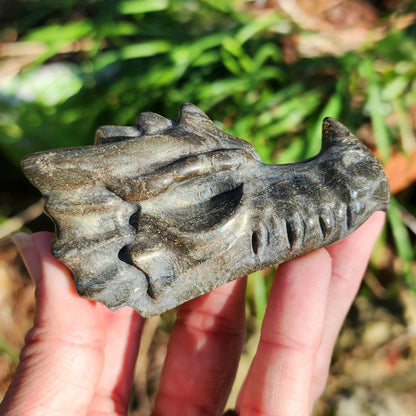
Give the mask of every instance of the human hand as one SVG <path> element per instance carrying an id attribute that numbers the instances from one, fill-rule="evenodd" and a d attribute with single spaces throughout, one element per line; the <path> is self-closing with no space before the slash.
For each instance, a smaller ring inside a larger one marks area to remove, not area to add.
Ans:
<path id="1" fill-rule="evenodd" d="M 80 298 L 76 292 L 69 270 L 52 256 L 49 249 L 51 233 L 38 233 L 33 235 L 17 234 L 16 241 L 36 286 L 37 307 L 33 329 L 28 334 L 16 374 L 0 407 L 0 414 L 126 414 L 131 383 L 144 319 L 129 307 L 111 313 L 104 305 Z M 271 291 L 257 352 L 236 404 L 237 414 L 308 415 L 315 401 L 324 388 L 334 344 L 342 324 L 359 287 L 372 247 L 384 221 L 384 213 L 376 213 L 352 235 L 335 244 L 279 266 Z M 233 382 L 243 345 L 245 332 L 244 301 L 246 278 L 241 278 L 180 306 L 177 321 L 171 335 L 166 359 L 153 413 L 157 415 L 210 415 L 222 413 Z"/>

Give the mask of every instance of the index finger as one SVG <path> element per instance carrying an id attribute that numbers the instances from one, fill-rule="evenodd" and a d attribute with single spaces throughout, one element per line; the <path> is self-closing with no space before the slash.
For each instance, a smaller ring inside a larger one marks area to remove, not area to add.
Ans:
<path id="1" fill-rule="evenodd" d="M 158 393 L 153 414 L 158 415 L 166 414 L 173 415 L 205 415 L 218 414 L 222 412 L 234 379 L 244 341 L 245 329 L 244 309 L 246 278 L 241 278 L 221 286 L 205 295 L 192 300 L 180 306 L 177 321 L 171 335 Z"/>
<path id="2" fill-rule="evenodd" d="M 385 217 L 385 212 L 375 212 L 358 230 L 348 237 L 326 248 L 332 259 L 332 275 L 326 305 L 326 314 L 324 327 L 325 337 L 318 353 L 314 371 L 314 381 L 312 385 L 312 399 L 316 400 L 324 389 L 331 360 L 332 351 L 342 325 L 360 286 L 374 244 L 384 223 Z"/>
<path id="3" fill-rule="evenodd" d="M 325 249 L 321 249 L 307 255 L 280 265 L 273 283 L 263 324 L 258 348 L 245 383 L 238 398 L 237 407 L 240 415 L 304 415 L 308 413 L 310 405 L 309 400 L 311 383 L 315 359 L 321 340 L 325 309 L 325 303 L 331 275 L 331 259 Z"/>

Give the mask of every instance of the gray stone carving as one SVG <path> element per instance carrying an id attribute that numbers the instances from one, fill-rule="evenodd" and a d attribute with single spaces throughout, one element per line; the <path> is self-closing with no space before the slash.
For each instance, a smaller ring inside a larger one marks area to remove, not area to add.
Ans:
<path id="1" fill-rule="evenodd" d="M 229 135 L 218 129 L 204 113 L 192 104 L 183 104 L 178 120 L 170 120 L 153 113 L 140 113 L 135 127 L 104 126 L 97 131 L 95 145 L 77 148 L 47 151 L 27 156 L 22 163 L 24 173 L 44 196 L 46 212 L 56 224 L 56 237 L 52 246 L 53 254 L 72 270 L 79 295 L 105 303 L 112 310 L 129 304 L 146 317 L 161 313 L 243 275 L 283 262 L 339 240 L 356 230 L 376 210 L 387 210 L 389 203 L 389 187 L 381 165 L 366 147 L 339 122 L 330 118 L 324 119 L 322 150 L 317 156 L 299 163 L 283 165 L 270 165 L 262 163 L 254 148 L 247 142 Z"/>

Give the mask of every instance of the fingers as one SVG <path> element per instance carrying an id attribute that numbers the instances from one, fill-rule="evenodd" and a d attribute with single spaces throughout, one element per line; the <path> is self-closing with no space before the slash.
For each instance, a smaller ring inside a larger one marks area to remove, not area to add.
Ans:
<path id="1" fill-rule="evenodd" d="M 332 274 L 327 301 L 324 329 L 325 336 L 319 350 L 315 366 L 311 394 L 313 402 L 317 399 L 324 389 L 331 360 L 332 351 L 342 325 L 360 286 L 372 249 L 385 221 L 385 213 L 377 212 L 354 233 L 348 237 L 326 248 L 332 258 Z"/>
<path id="2" fill-rule="evenodd" d="M 237 410 L 240 415 L 304 415 L 309 413 L 310 386 L 313 375 L 314 363 L 321 341 L 325 312 L 325 305 L 331 274 L 331 258 L 323 248 L 308 255 L 280 265 L 270 293 L 268 305 L 262 328 L 259 346 L 248 375 L 237 402 Z"/>
<path id="3" fill-rule="evenodd" d="M 29 414 L 75 413 L 124 414 L 127 410 L 128 395 L 143 319 L 127 307 L 113 314 L 102 305 L 82 299 L 77 295 L 69 270 L 52 256 L 49 250 L 51 234 L 40 233 L 32 236 L 18 235 L 17 242 L 35 283 L 38 302 L 34 328 L 30 331 L 15 378 L 0 408 L 0 413 Z M 240 414 L 307 414 L 324 385 L 334 343 L 346 314 L 357 291 L 375 240 L 384 221 L 384 214 L 378 213 L 351 236 L 331 246 L 280 266 L 272 288 L 257 353 L 238 400 L 237 407 Z M 178 321 L 173 330 L 155 407 L 154 414 L 216 414 L 222 411 L 234 378 L 244 339 L 244 301 L 245 279 L 239 279 L 185 304 L 179 309 Z"/>
<path id="4" fill-rule="evenodd" d="M 128 410 L 128 405 L 132 382 L 135 364 L 138 352 L 141 332 L 143 326 L 144 320 L 138 313 L 131 308 L 127 307 L 121 309 L 114 312 L 110 311 L 102 305 L 100 305 L 106 325 L 106 340 L 104 354 L 104 360 L 102 372 L 88 410 L 88 414 L 95 415 L 126 415 Z"/>
<path id="5" fill-rule="evenodd" d="M 32 236 L 20 234 L 16 239 L 26 263 L 37 285 L 37 309 L 34 328 L 27 335 L 26 344 L 21 354 L 21 362 L 2 406 L 5 413 L 24 414 L 61 414 L 67 412 L 66 408 L 80 414 L 85 413 L 101 371 L 105 338 L 105 332 L 95 323 L 94 305 L 89 302 L 77 302 L 69 271 L 51 255 L 48 249 L 51 238 L 50 233 L 41 233 Z M 85 331 L 89 331 L 89 337 L 85 336 Z"/>
<path id="6" fill-rule="evenodd" d="M 69 270 L 65 266 L 52 256 L 49 249 L 51 237 L 51 233 L 38 233 L 30 236 L 25 234 L 18 235 L 16 240 L 28 269 L 36 283 L 37 306 L 34 327 L 26 337 L 26 344 L 21 355 L 21 361 L 9 390 L 0 408 L 4 413 L 21 414 L 86 414 L 95 401 L 96 387 L 100 389 L 101 397 L 109 397 L 118 400 L 107 400 L 104 407 L 103 400 L 96 414 L 113 414 L 122 407 L 127 408 L 126 387 L 122 382 L 121 376 L 126 376 L 122 371 L 123 363 L 131 367 L 129 371 L 133 371 L 133 357 L 137 350 L 137 341 L 126 347 L 126 339 L 129 331 L 138 333 L 138 320 L 131 311 L 122 310 L 114 314 L 100 304 L 80 298 L 76 292 Z M 107 365 L 114 366 L 107 370 Z"/>
<path id="7" fill-rule="evenodd" d="M 155 415 L 167 414 L 172 415 L 207 415 L 220 414 L 223 410 L 234 379 L 244 341 L 245 329 L 244 306 L 246 279 L 242 278 L 222 286 L 215 290 L 191 301 L 181 306 L 178 312 L 178 319 L 172 332 L 154 410 Z"/>
<path id="8" fill-rule="evenodd" d="M 238 400 L 237 409 L 241 415 L 248 414 L 309 414 L 314 401 L 322 390 L 325 383 L 334 344 L 347 312 L 357 292 L 373 246 L 384 221 L 384 213 L 376 213 L 362 227 L 349 237 L 333 245 L 287 263 L 280 265 L 270 294 L 268 307 L 263 324 L 259 346 L 251 368 Z"/>

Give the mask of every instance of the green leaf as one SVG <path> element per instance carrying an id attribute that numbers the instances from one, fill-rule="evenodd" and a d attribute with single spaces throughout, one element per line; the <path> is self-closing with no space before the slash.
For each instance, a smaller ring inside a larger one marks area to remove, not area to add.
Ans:
<path id="1" fill-rule="evenodd" d="M 295 96 L 282 103 L 274 108 L 271 108 L 268 113 L 262 114 L 259 118 L 259 126 L 266 125 L 263 129 L 264 134 L 270 137 L 278 136 L 282 134 L 299 130 L 302 122 L 307 115 L 315 111 L 320 102 L 320 96 L 318 92 L 314 90 L 306 92 L 301 96 Z"/>
<path id="2" fill-rule="evenodd" d="M 283 149 L 278 155 L 277 159 L 277 163 L 281 164 L 294 163 L 299 161 L 303 159 L 305 143 L 304 139 L 300 137 L 292 137 L 290 145 Z"/>
<path id="3" fill-rule="evenodd" d="M 375 62 L 368 58 L 363 60 L 359 66 L 359 72 L 364 77 L 367 82 L 366 94 L 367 93 L 366 107 L 369 113 L 374 132 L 374 136 L 378 151 L 379 151 L 381 160 L 384 162 L 389 158 L 391 153 L 390 151 L 391 143 L 389 131 L 385 121 L 387 114 L 391 111 L 387 108 L 388 104 L 383 100 L 383 91 L 379 79 L 379 77 L 375 69 Z"/>
<path id="4" fill-rule="evenodd" d="M 219 0 L 204 0 L 204 4 L 205 3 L 215 9 L 224 13 L 231 12 L 233 9 L 233 3 L 235 3 L 231 0 L 227 1 Z"/>
<path id="5" fill-rule="evenodd" d="M 307 134 L 307 140 L 305 152 L 305 156 L 306 158 L 314 156 L 319 153 L 321 148 L 322 138 L 322 122 L 325 117 L 331 117 L 338 119 L 341 112 L 342 107 L 342 103 L 345 92 L 345 82 L 339 81 L 337 84 L 337 88 L 333 95 L 330 98 L 317 118 L 313 123 Z"/>
<path id="6" fill-rule="evenodd" d="M 0 334 L 0 353 L 3 354 L 7 355 L 12 362 L 13 364 L 17 364 L 19 361 L 19 355 L 16 349 Z"/>
<path id="7" fill-rule="evenodd" d="M 274 62 L 279 62 L 283 59 L 281 50 L 273 43 L 266 43 L 259 48 L 256 52 L 253 58 L 252 57 L 256 70 L 264 71 L 264 65 L 267 59 L 271 59 Z M 278 69 L 274 68 L 276 70 Z"/>
<path id="8" fill-rule="evenodd" d="M 232 37 L 226 37 L 222 43 L 224 50 L 230 54 L 224 54 L 225 59 L 227 59 L 233 62 L 232 68 L 237 70 L 228 69 L 233 72 L 237 74 L 243 71 L 246 72 L 251 72 L 254 68 L 253 62 L 249 56 L 245 53 L 241 44 Z M 231 56 L 236 57 L 234 61 Z M 228 67 L 228 65 L 225 61 L 226 66 Z M 240 66 L 241 70 L 237 68 Z"/>
<path id="9" fill-rule="evenodd" d="M 229 35 L 224 32 L 220 32 L 209 35 L 207 35 L 201 38 L 192 40 L 192 42 L 174 46 L 171 51 L 171 57 L 173 64 L 181 67 L 185 69 L 190 65 L 206 51 L 220 45 L 225 37 Z"/>
<path id="10" fill-rule="evenodd" d="M 210 83 L 205 83 L 199 86 L 197 93 L 199 99 L 204 103 L 204 107 L 205 111 L 215 106 L 219 101 L 223 100 L 227 97 L 230 97 L 239 93 L 243 93 L 247 88 L 247 81 L 243 79 L 235 78 L 229 78 L 221 80 L 214 81 Z"/>
<path id="11" fill-rule="evenodd" d="M 382 91 L 382 96 L 383 100 L 388 101 L 399 98 L 401 98 L 405 90 L 409 86 L 409 81 L 407 77 L 403 76 L 398 76 L 391 81 L 386 84 Z"/>
<path id="12" fill-rule="evenodd" d="M 170 43 L 168 41 L 160 40 L 153 40 L 155 41 L 144 42 L 136 44 L 125 46 L 120 50 L 120 59 L 134 59 L 148 57 L 156 55 L 165 53 L 169 51 L 171 47 Z"/>
<path id="13" fill-rule="evenodd" d="M 223 49 L 221 51 L 221 55 L 222 61 L 225 67 L 234 75 L 238 77 L 242 76 L 243 71 L 242 70 L 237 59 L 230 53 L 227 50 Z"/>
<path id="14" fill-rule="evenodd" d="M 266 15 L 266 17 L 260 17 L 252 20 L 247 24 L 243 26 L 236 34 L 235 39 L 238 43 L 242 45 L 250 39 L 274 25 L 276 25 L 283 18 L 277 14 L 273 14 L 271 15 Z"/>
<path id="15" fill-rule="evenodd" d="M 111 38 L 125 36 L 131 36 L 139 34 L 140 32 L 139 26 L 131 22 L 122 21 L 120 22 L 114 22 L 109 26 L 106 21 L 105 24 L 100 25 L 99 29 L 99 33 L 100 37 L 109 37 Z"/>
<path id="16" fill-rule="evenodd" d="M 413 248 L 412 245 L 408 230 L 402 220 L 400 205 L 396 199 L 397 198 L 391 197 L 391 206 L 387 213 L 388 218 L 396 248 L 400 258 L 402 261 L 402 272 L 406 283 L 410 290 L 416 295 L 416 283 L 412 271 L 412 263 L 414 256 Z"/>
<path id="17" fill-rule="evenodd" d="M 267 292 L 264 272 L 259 271 L 250 275 L 249 278 L 251 282 L 253 290 L 253 297 L 257 321 L 261 324 L 263 320 L 267 306 Z"/>
<path id="18" fill-rule="evenodd" d="M 390 207 L 388 211 L 388 217 L 396 246 L 399 254 L 400 258 L 406 261 L 411 261 L 413 258 L 413 250 L 412 245 L 409 234 L 407 228 L 403 222 L 401 212 L 400 205 L 394 196 L 392 197 Z"/>
<path id="19" fill-rule="evenodd" d="M 390 148 L 391 144 L 390 136 L 388 128 L 386 124 L 386 106 L 382 99 L 382 90 L 378 82 L 370 81 L 367 90 L 368 97 L 367 102 L 367 107 L 370 114 L 371 121 L 374 132 L 374 136 L 377 147 L 380 153 L 380 157 L 383 162 L 387 161 L 391 154 Z"/>
<path id="20" fill-rule="evenodd" d="M 84 21 L 73 22 L 62 25 L 54 24 L 38 28 L 34 30 L 24 38 L 27 41 L 36 41 L 43 42 L 49 45 L 65 42 L 73 42 L 92 34 L 93 30 L 93 27 L 89 21 L 83 20 Z"/>
<path id="21" fill-rule="evenodd" d="M 142 14 L 146 13 L 159 11 L 167 9 L 169 5 L 169 0 L 127 0 L 123 1 L 118 1 L 118 9 L 120 13 L 125 15 L 132 14 Z"/>

